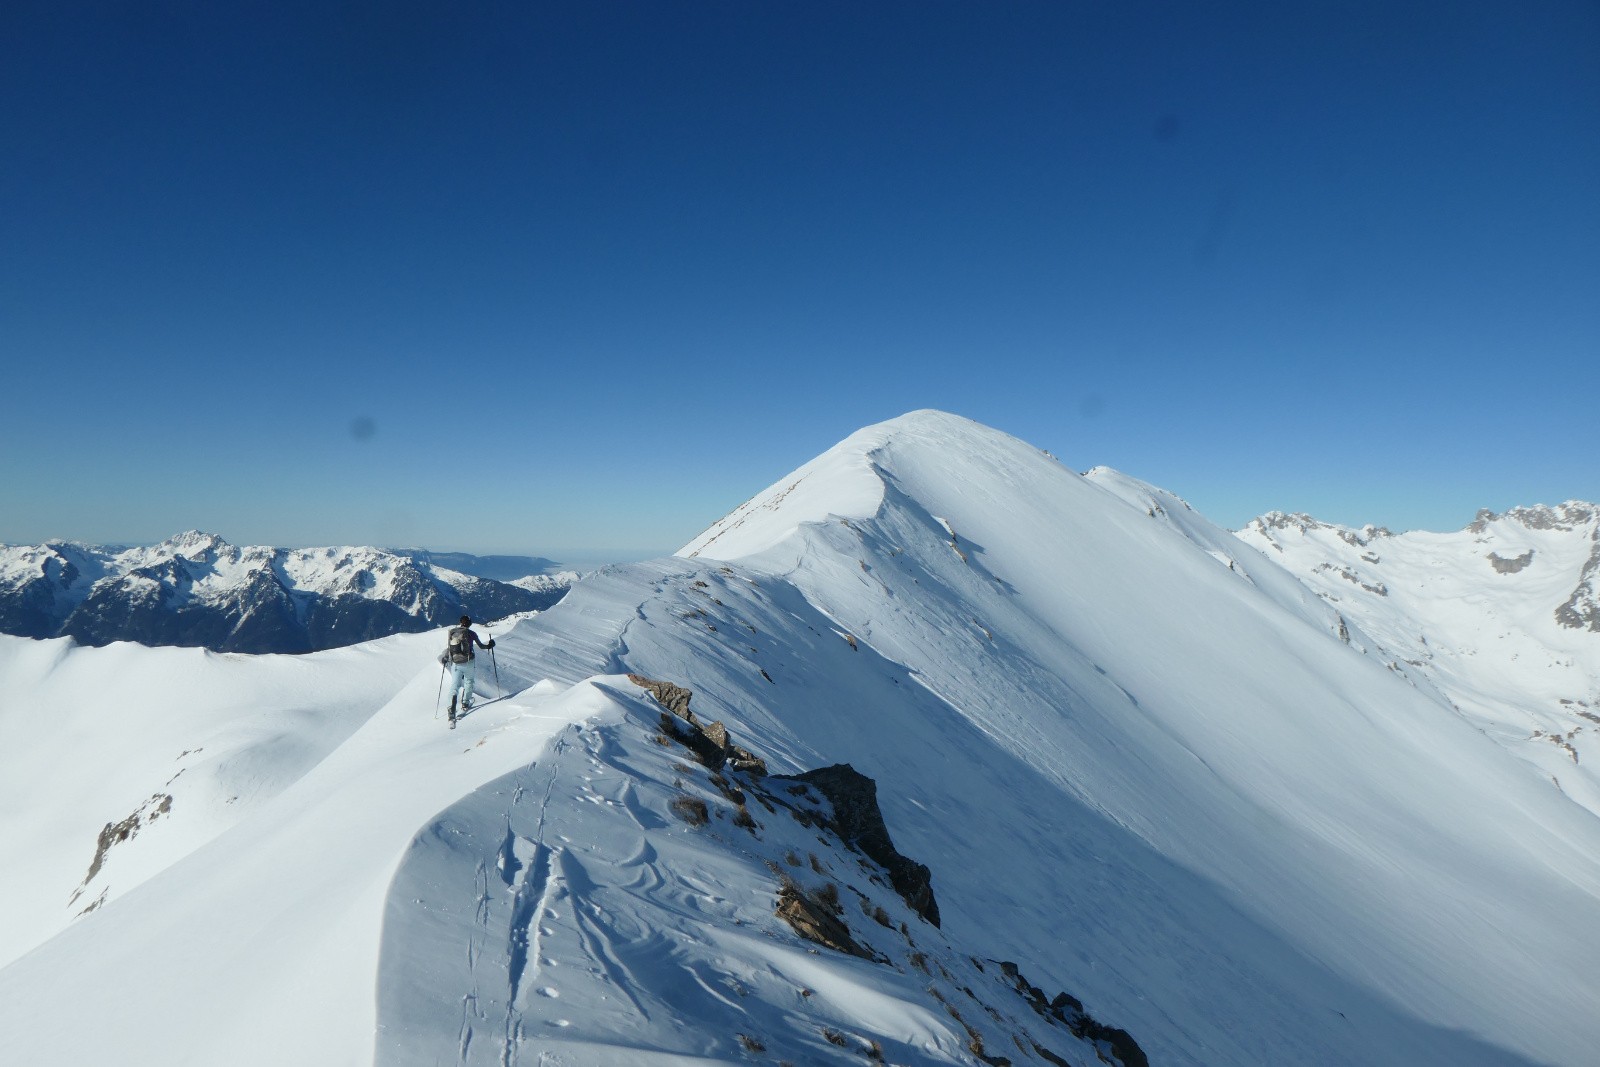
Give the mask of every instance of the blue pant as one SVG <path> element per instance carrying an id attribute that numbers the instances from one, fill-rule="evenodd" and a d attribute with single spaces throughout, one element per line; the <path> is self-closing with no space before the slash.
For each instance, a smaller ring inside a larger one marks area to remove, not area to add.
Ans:
<path id="1" fill-rule="evenodd" d="M 475 681 L 475 660 L 468 660 L 467 662 L 451 664 L 451 679 L 450 688 L 452 705 L 457 706 L 460 712 L 464 712 L 470 708 L 472 700 Z M 456 701 L 459 693 L 459 705 Z"/>

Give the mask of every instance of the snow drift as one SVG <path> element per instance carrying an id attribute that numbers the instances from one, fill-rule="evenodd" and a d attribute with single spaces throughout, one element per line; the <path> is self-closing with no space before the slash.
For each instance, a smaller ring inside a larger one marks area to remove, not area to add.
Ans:
<path id="1" fill-rule="evenodd" d="M 1600 1037 L 1592 1006 L 1600 995 L 1600 822 L 1457 713 L 1445 697 L 1361 650 L 1362 629 L 1262 555 L 1160 492 L 1109 471 L 1081 477 L 1026 443 L 954 416 L 922 411 L 857 433 L 711 527 L 674 558 L 604 570 L 580 583 L 561 605 L 500 635 L 498 671 L 511 697 L 475 711 L 454 734 L 429 718 L 437 680 L 428 637 L 400 638 L 299 660 L 206 658 L 204 677 L 293 706 L 247 737 L 223 702 L 168 720 L 155 650 L 5 641 L 0 760 L 26 787 L 0 797 L 0 849 L 22 877 L 3 932 L 23 954 L 0 969 L 0 1021 L 28 1063 L 652 1063 L 721 1062 L 1094 1063 L 1121 1029 L 1157 1064 L 1584 1064 Z M 676 683 L 778 780 L 841 762 L 870 777 L 895 847 L 930 869 L 941 924 L 935 928 L 891 891 L 889 873 L 822 826 L 796 819 L 759 774 L 705 767 L 663 730 L 659 705 L 628 674 Z M 167 787 L 182 751 L 229 745 L 234 767 L 277 768 L 244 817 L 225 818 L 227 789 Z M 861 955 L 808 943 L 779 912 L 796 895 L 834 901 Z M 137 814 L 141 831 L 115 847 L 73 903 L 104 826 Z M 118 750 L 95 743 L 111 678 L 120 679 Z M 50 759 L 74 766 L 69 782 L 12 770 Z M 53 719 L 78 723 L 72 744 L 37 741 Z M 73 918 L 98 882 L 113 887 L 95 911 Z M 288 664 L 328 674 L 292 683 Z M 40 830 L 41 811 L 74 813 Z"/>

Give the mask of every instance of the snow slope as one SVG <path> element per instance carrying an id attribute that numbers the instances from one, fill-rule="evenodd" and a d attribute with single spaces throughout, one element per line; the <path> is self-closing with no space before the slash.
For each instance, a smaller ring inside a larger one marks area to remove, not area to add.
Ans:
<path id="1" fill-rule="evenodd" d="M 1484 511 L 1468 527 L 1453 533 L 1407 532 L 1398 535 L 1377 527 L 1347 528 L 1278 512 L 1254 520 L 1237 535 L 1294 573 L 1332 609 L 1371 636 L 1371 649 L 1394 669 L 1441 691 L 1469 722 L 1505 746 L 1539 776 L 1600 815 L 1600 752 L 1592 752 L 1591 740 L 1600 729 L 1600 613 L 1593 588 L 1600 572 L 1600 507 L 1571 500 L 1558 507 L 1515 508 L 1500 516 Z"/>
<path id="2" fill-rule="evenodd" d="M 221 694 L 236 683 L 244 708 L 167 717 L 168 650 L 0 642 L 11 703 L 0 703 L 0 783 L 31 760 L 81 763 L 66 782 L 40 771 L 0 806 L 0 847 L 32 922 L 54 902 L 45 941 L 8 908 L 1 930 L 22 955 L 0 969 L 0 1027 L 27 1063 L 858 1063 L 876 1047 L 891 1064 L 976 1063 L 974 1047 L 1018 1063 L 1095 1063 L 1096 1049 L 1034 1009 L 996 961 L 1009 961 L 1048 997 L 1066 990 L 1104 1025 L 1126 1029 L 1156 1064 L 1588 1064 L 1599 1039 L 1600 822 L 1464 720 L 1435 692 L 1340 638 L 1338 613 L 1260 556 L 1149 489 L 1107 471 L 1086 479 L 1017 439 L 940 412 L 918 412 L 856 434 L 719 522 L 672 559 L 605 569 L 500 638 L 497 667 L 513 698 L 480 708 L 453 734 L 429 717 L 437 678 L 427 637 L 405 637 L 301 659 L 208 657 L 181 666 Z M 660 732 L 658 709 L 627 672 L 688 686 L 700 718 L 720 720 L 777 775 L 846 762 L 873 778 L 896 847 L 929 866 L 943 924 L 936 930 L 884 890 L 882 871 L 758 793 L 779 787 L 727 771 L 720 784 Z M 849 927 L 879 962 L 807 944 L 774 913 L 786 877 L 810 893 L 834 883 Z M 165 789 L 172 807 L 115 848 L 78 903 L 103 879 L 114 891 L 88 916 L 63 919 L 99 831 Z M 216 746 L 272 782 L 231 822 L 227 787 L 194 771 L 166 786 L 185 749 Z M 26 748 L 45 706 L 79 734 L 72 747 Z M 118 749 L 94 743 L 111 686 L 120 686 Z M 68 824 L 29 835 L 42 810 L 82 809 Z M 222 740 L 255 714 L 264 740 Z M 674 814 L 695 799 L 707 806 L 702 827 Z"/>
<path id="3" fill-rule="evenodd" d="M 1304 977 L 1255 977 L 1276 996 L 1305 997 L 1291 1032 L 1316 1034 L 1316 998 L 1299 984 L 1320 970 L 1441 1031 L 1472 1033 L 1547 1062 L 1584 1062 L 1595 1037 L 1584 1006 L 1597 992 L 1592 962 L 1600 935 L 1594 819 L 1548 783 L 1530 779 L 1498 749 L 1425 692 L 1301 618 L 1164 521 L 1014 439 L 950 416 L 924 412 L 864 432 L 765 493 L 688 547 L 786 578 L 851 635 L 909 669 L 997 747 L 1069 797 L 1186 871 L 1307 959 Z M 1226 973 L 1196 982 L 1209 999 L 1182 1028 L 1223 1042 L 1197 1015 L 1231 1016 L 1227 1029 L 1259 1041 L 1275 1012 L 1244 994 L 1230 1012 L 1212 998 L 1232 982 Z M 869 501 L 868 477 L 881 482 L 881 505 L 790 509 L 812 475 L 845 470 L 847 501 Z M 1177 991 L 1138 965 L 1118 995 L 1163 1000 L 1160 1013 L 1181 1017 Z M 1391 1050 L 1276 1053 L 1279 1062 L 1426 1062 Z M 1249 961 L 1234 938 L 1176 938 L 1212 961 Z M 1238 1045 L 1229 1062 L 1269 1062 L 1270 1056 Z M 1438 1062 L 1451 1062 L 1443 1036 L 1427 1042 Z M 1143 1041 L 1159 1020 L 1127 1020 Z"/>
<path id="4" fill-rule="evenodd" d="M 7 1063 L 330 1064 L 371 1062 L 376 971 L 385 896 L 395 867 L 419 825 L 462 794 L 528 760 L 561 725 L 593 715 L 602 705 L 585 686 L 556 697 L 539 690 L 477 709 L 455 733 L 432 716 L 442 635 L 410 635 L 305 657 L 241 657 L 127 645 L 74 649 L 66 641 L 1 640 L 7 683 L 0 713 L 6 763 L 0 837 L 9 872 L 1 931 L 7 951 L 0 981 Z M 114 848 L 83 896 L 71 900 L 95 849 L 100 822 L 120 820 L 158 791 L 173 796 L 169 811 Z M 108 890 L 101 907 L 79 916 L 86 895 Z"/>

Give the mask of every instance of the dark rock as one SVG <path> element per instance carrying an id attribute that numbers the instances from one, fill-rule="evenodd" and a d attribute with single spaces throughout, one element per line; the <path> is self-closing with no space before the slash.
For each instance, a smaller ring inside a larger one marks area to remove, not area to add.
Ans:
<path id="1" fill-rule="evenodd" d="M 838 915 L 836 909 L 817 897 L 805 894 L 791 884 L 785 884 L 780 888 L 776 915 L 785 920 L 800 937 L 829 948 L 868 960 L 876 960 L 875 953 L 856 942 L 843 919 Z"/>
<path id="2" fill-rule="evenodd" d="M 96 850 L 85 878 L 79 888 L 80 893 L 99 873 L 111 848 L 134 837 L 145 826 L 172 811 L 173 797 L 169 794 L 158 793 L 154 795 L 131 814 L 118 822 L 106 824 L 98 836 Z"/>
<path id="3" fill-rule="evenodd" d="M 876 783 L 846 763 L 801 773 L 796 779 L 812 786 L 825 796 L 833 806 L 833 817 L 829 825 L 841 838 L 881 865 L 889 874 L 894 889 L 919 916 L 936 927 L 940 924 L 938 908 L 931 884 L 931 872 L 927 866 L 902 855 L 894 846 L 876 799 Z"/>
<path id="4" fill-rule="evenodd" d="M 1592 632 L 1600 632 L 1600 526 L 1590 535 L 1595 544 L 1580 576 L 1580 581 L 1570 597 L 1555 610 L 1555 618 L 1560 625 L 1574 629 L 1587 629 Z"/>
<path id="5" fill-rule="evenodd" d="M 1109 1046 L 1115 1062 L 1123 1067 L 1148 1067 L 1148 1059 L 1136 1042 L 1126 1031 L 1104 1025 L 1086 1013 L 1080 1001 L 1064 992 L 1047 1002 L 1042 990 L 1028 982 L 1014 962 L 1002 961 L 1000 965 L 1002 973 L 1038 1014 L 1061 1023 L 1076 1037 Z"/>
<path id="6" fill-rule="evenodd" d="M 747 802 L 747 796 L 743 791 L 734 785 L 721 773 L 713 772 L 709 777 L 709 782 L 721 792 L 723 796 L 737 807 L 743 808 Z"/>
<path id="7" fill-rule="evenodd" d="M 1066 992 L 1061 992 L 1050 1004 L 1051 1010 L 1058 1012 L 1069 1011 L 1075 1013 L 1082 1013 L 1084 1009 L 1081 1002 Z"/>
<path id="8" fill-rule="evenodd" d="M 703 727 L 688 706 L 693 692 L 673 684 L 630 673 L 629 680 L 650 692 L 661 705 L 685 725 L 681 728 L 674 727 L 670 720 L 664 720 L 662 725 L 663 733 L 687 747 L 704 766 L 716 772 L 726 763 L 728 754 L 728 735 L 725 727 L 717 721 Z"/>
<path id="9" fill-rule="evenodd" d="M 1523 570 L 1531 563 L 1534 556 L 1534 550 L 1530 549 L 1515 558 L 1505 558 L 1493 552 L 1489 554 L 1488 559 L 1497 574 L 1515 574 Z"/>
<path id="10" fill-rule="evenodd" d="M 681 795 L 673 798 L 669 805 L 670 811 L 683 821 L 694 827 L 700 827 L 706 825 L 710 818 L 709 809 L 703 800 L 685 795 Z"/>
<path id="11" fill-rule="evenodd" d="M 664 681 L 650 679 L 630 672 L 628 679 L 635 684 L 651 692 L 657 701 L 670 712 L 692 725 L 699 726 L 689 706 L 692 695 L 691 691 Z"/>
<path id="12" fill-rule="evenodd" d="M 743 772 L 755 777 L 766 776 L 768 772 L 765 761 L 748 750 L 730 742 L 727 747 L 729 763 L 735 770 Z"/>

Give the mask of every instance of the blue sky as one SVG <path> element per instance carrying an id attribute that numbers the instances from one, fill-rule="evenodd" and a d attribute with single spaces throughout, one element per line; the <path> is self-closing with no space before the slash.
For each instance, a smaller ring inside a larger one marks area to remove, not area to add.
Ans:
<path id="1" fill-rule="evenodd" d="M 860 426 L 924 406 L 952 410 L 1024 437 L 1080 469 L 1104 463 L 1171 489 L 1228 526 L 1273 507 L 1400 528 L 1459 528 L 1479 507 L 1600 497 L 1600 9 L 1591 3 L 649 3 L 6 4 L 0 15 L 0 361 L 0 540 L 147 541 L 195 526 L 246 544 L 378 543 L 600 559 L 672 550 L 731 507 Z"/>

